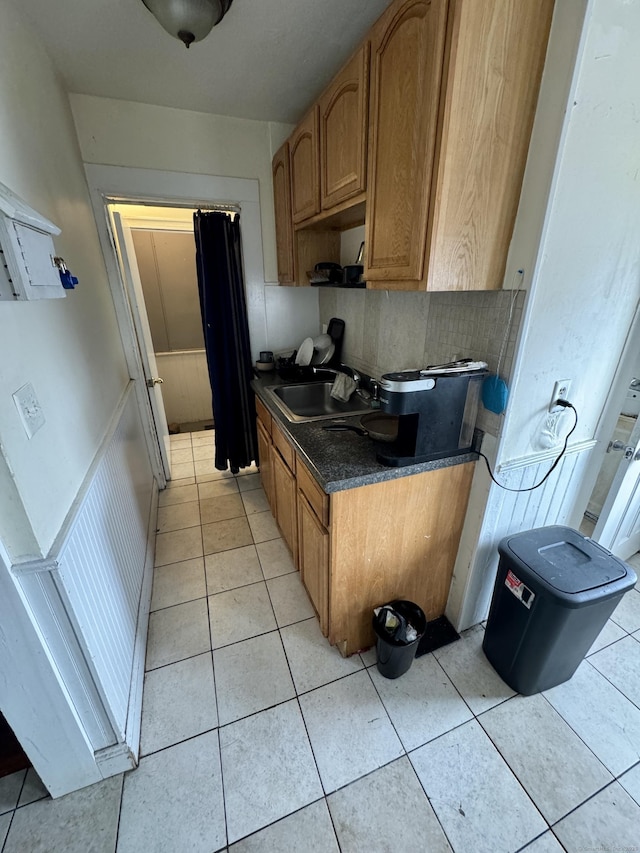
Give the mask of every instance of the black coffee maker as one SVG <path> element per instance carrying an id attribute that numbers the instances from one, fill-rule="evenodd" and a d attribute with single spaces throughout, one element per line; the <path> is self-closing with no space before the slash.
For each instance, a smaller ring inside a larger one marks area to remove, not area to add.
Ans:
<path id="1" fill-rule="evenodd" d="M 384 374 L 379 382 L 381 410 L 398 416 L 398 436 L 396 441 L 378 452 L 377 457 L 382 464 L 398 467 L 464 454 L 472 447 L 482 382 L 487 373 L 487 363 L 463 360 L 421 369 Z"/>

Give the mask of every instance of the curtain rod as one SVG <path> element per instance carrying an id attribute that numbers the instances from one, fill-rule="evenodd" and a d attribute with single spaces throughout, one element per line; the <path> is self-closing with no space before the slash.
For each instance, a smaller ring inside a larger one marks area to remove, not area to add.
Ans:
<path id="1" fill-rule="evenodd" d="M 228 212 L 241 213 L 241 206 L 236 203 L 184 202 L 175 202 L 146 198 L 126 198 L 114 196 L 110 196 L 105 200 L 110 204 L 115 204 L 134 205 L 167 208 L 186 209 L 195 211 L 200 210 L 208 212 Z"/>

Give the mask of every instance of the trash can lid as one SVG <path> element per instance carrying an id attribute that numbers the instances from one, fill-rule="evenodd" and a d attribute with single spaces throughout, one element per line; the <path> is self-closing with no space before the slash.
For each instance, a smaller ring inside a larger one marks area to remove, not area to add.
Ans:
<path id="1" fill-rule="evenodd" d="M 624 563 L 598 544 L 569 527 L 551 526 L 531 530 L 505 538 L 500 544 L 501 554 L 507 549 L 548 584 L 559 591 L 571 594 L 580 593 L 606 585 L 626 577 L 629 568 Z"/>

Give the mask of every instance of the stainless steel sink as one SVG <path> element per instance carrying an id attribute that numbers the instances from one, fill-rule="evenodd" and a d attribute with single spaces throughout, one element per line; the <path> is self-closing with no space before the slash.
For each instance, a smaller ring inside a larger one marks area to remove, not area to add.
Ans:
<path id="1" fill-rule="evenodd" d="M 274 402 L 290 422 L 304 422 L 327 419 L 350 415 L 362 414 L 370 411 L 370 406 L 355 392 L 348 402 L 341 402 L 332 398 L 330 392 L 333 384 L 332 380 L 288 385 L 272 386 L 267 389 L 270 393 Z"/>

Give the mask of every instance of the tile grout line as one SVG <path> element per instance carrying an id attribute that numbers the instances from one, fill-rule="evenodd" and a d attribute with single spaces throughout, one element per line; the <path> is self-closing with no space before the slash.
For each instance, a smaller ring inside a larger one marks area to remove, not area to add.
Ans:
<path id="1" fill-rule="evenodd" d="M 319 768 L 317 759 L 309 733 L 306 719 L 300 701 L 300 695 L 297 688 L 291 665 L 282 636 L 282 629 L 278 625 L 278 633 L 294 690 L 294 697 L 304 728 L 305 732 L 322 792 L 325 806 L 329 815 L 335 838 L 339 851 L 343 850 L 342 849 L 328 802 L 327 795 Z M 275 611 L 271 597 L 271 593 L 267 584 L 267 590 L 275 615 Z M 309 618 L 315 618 L 315 612 L 314 616 Z M 308 804 L 302 808 L 308 807 Z"/>
<path id="2" fill-rule="evenodd" d="M 200 523 L 203 569 L 205 582 L 205 595 L 207 619 L 207 627 L 209 638 L 209 649 L 208 654 L 210 658 L 216 715 L 216 727 L 207 731 L 216 731 L 216 739 L 218 747 L 218 755 L 220 771 L 220 782 L 224 820 L 224 841 L 223 848 L 228 846 L 229 839 L 228 832 L 228 826 L 222 757 L 222 752 L 220 740 L 220 720 L 215 673 L 215 666 L 213 650 L 213 631 L 211 621 L 211 615 L 209 606 L 208 583 L 206 569 L 206 556 L 204 552 L 204 535 L 200 507 L 200 494 L 199 487 L 195 486 L 198 496 L 198 512 L 200 519 Z M 196 737 L 200 736 L 206 732 L 200 732 Z"/>
<path id="3" fill-rule="evenodd" d="M 19 806 L 19 803 L 26 781 L 28 771 L 28 767 L 25 771 L 23 779 L 16 799 L 15 806 L 2 815 L 7 814 L 11 814 L 7 828 L 6 834 L 0 849 L 0 853 L 4 850 L 9 837 L 14 818 Z"/>
<path id="4" fill-rule="evenodd" d="M 571 815 L 605 791 L 609 788 L 617 784 L 623 789 L 633 802 L 635 802 L 634 798 L 621 786 L 617 779 L 613 778 L 608 782 L 593 793 L 585 800 L 576 806 L 552 824 L 550 824 L 550 829 L 552 829 Z"/>
<path id="5" fill-rule="evenodd" d="M 118 812 L 118 816 L 116 826 L 115 840 L 114 853 L 117 853 L 118 846 L 120 838 L 120 831 L 122 812 L 123 801 L 125 782 L 126 773 L 123 773 L 121 781 Z M 138 767 L 140 763 L 140 759 L 138 760 Z"/>
<path id="6" fill-rule="evenodd" d="M 618 778 L 605 764 L 603 760 L 595 753 L 576 729 L 572 725 L 570 721 L 565 718 L 561 712 L 557 709 L 555 707 L 547 697 L 544 691 L 541 691 L 539 695 L 545 700 L 555 713 L 556 713 L 578 738 L 594 757 L 611 776 L 614 782 Z M 622 692 L 618 690 L 621 696 L 635 706 L 635 704 L 625 696 Z M 595 667 L 591 667 L 599 674 L 602 675 Z M 611 685 L 617 690 L 614 684 Z"/>
<path id="7" fill-rule="evenodd" d="M 505 765 L 507 769 L 535 810 L 540 816 L 542 820 L 546 825 L 548 830 L 551 828 L 551 824 L 544 815 L 523 783 L 518 776 L 516 772 L 498 746 L 494 741 L 491 736 L 482 725 L 478 717 L 475 717 L 476 721 L 480 726 L 483 733 L 488 739 Z M 483 714 L 487 713 L 494 709 L 487 709 Z M 509 699 L 512 699 L 521 694 L 517 694 Z"/>
<path id="8" fill-rule="evenodd" d="M 635 701 L 629 697 L 621 690 L 617 686 L 609 677 L 598 669 L 589 659 L 585 659 L 592 667 L 599 674 L 626 699 L 635 707 L 640 711 L 640 705 Z M 609 648 L 622 641 L 627 638 L 621 638 L 608 646 L 604 648 Z M 633 635 L 628 634 L 627 637 L 631 637 L 634 639 Z M 603 649 L 598 651 L 605 651 Z"/>
<path id="9" fill-rule="evenodd" d="M 429 806 L 435 818 L 443 833 L 443 834 L 453 853 L 457 853 L 454 846 L 445 829 L 435 809 L 434 809 L 430 799 L 414 766 L 409 753 L 393 721 L 381 695 L 380 694 L 374 680 L 371 675 L 368 669 L 373 668 L 375 664 L 370 667 L 364 667 L 364 671 L 366 672 L 379 700 L 385 711 L 392 727 L 405 754 L 381 766 L 386 767 L 395 761 L 401 760 L 402 757 L 406 757 L 409 763 L 411 770 L 417 779 L 423 792 Z M 416 748 L 421 748 L 432 741 L 427 741 Z M 372 773 L 382 768 L 377 768 Z"/>
<path id="10" fill-rule="evenodd" d="M 526 853 L 527 850 L 531 849 L 532 845 L 541 839 L 550 832 L 552 837 L 556 842 L 557 842 L 562 851 L 566 853 L 566 849 L 561 843 L 553 831 L 554 830 L 550 827 L 539 835 L 518 849 L 515 853 Z"/>
<path id="11" fill-rule="evenodd" d="M 563 716 L 549 701 L 542 691 L 539 694 L 547 703 L 550 707 L 571 730 L 590 753 L 611 777 L 609 781 L 571 809 L 564 815 L 552 823 L 542 816 L 550 829 L 568 816 L 591 800 L 595 796 L 618 780 L 614 775 L 591 749 Z M 478 720 L 483 730 L 507 765 L 514 776 L 536 808 L 540 811 L 514 770 L 506 757 L 495 743 L 488 732 L 484 728 L 478 718 Z M 489 709 L 480 715 L 481 716 L 494 709 Z M 517 693 L 512 699 L 522 695 Z"/>
<path id="12" fill-rule="evenodd" d="M 444 667 L 437 656 L 432 652 L 430 652 L 434 660 L 442 672 L 474 718 L 476 718 L 476 714 L 471 707 L 455 684 L 452 679 L 446 671 Z"/>
<path id="13" fill-rule="evenodd" d="M 520 695 L 517 693 L 513 696 L 507 698 L 498 702 L 489 708 L 477 714 L 466 701 L 457 687 L 446 671 L 443 665 L 437 657 L 433 655 L 434 659 L 444 674 L 457 692 L 460 697 L 473 716 L 472 718 L 480 727 L 482 731 L 487 737 L 517 783 L 536 811 L 547 826 L 546 832 L 550 829 L 550 825 L 526 789 L 524 785 L 511 767 L 502 753 L 481 724 L 479 717 L 498 707 L 505 704 Z M 455 727 L 439 736 L 440 738 L 459 727 Z M 532 843 L 535 839 L 531 839 L 525 846 Z M 469 720 L 459 726 L 465 725 L 472 720 Z M 426 743 L 431 743 L 431 740 Z M 432 740 L 438 740 L 436 738 Z"/>
<path id="14" fill-rule="evenodd" d="M 232 846 L 246 841 L 250 838 L 253 838 L 266 829 L 276 825 L 301 812 L 305 809 L 322 801 L 326 801 L 326 797 L 323 795 L 313 800 L 306 805 L 296 809 L 288 814 L 270 823 L 265 826 L 251 832 L 234 841 Z M 340 851 L 342 850 L 338 841 L 338 846 Z M 336 842 L 338 840 L 336 834 Z M 330 812 L 327 805 L 327 810 Z"/>

